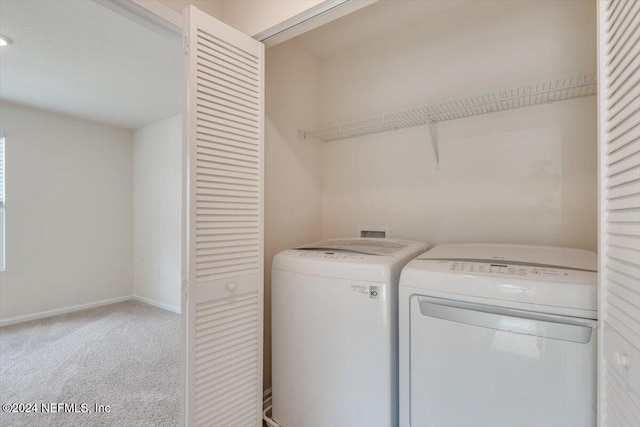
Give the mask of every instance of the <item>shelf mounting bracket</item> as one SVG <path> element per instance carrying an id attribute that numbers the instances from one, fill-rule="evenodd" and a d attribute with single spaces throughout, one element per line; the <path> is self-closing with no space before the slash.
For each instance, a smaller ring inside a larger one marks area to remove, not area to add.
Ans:
<path id="1" fill-rule="evenodd" d="M 436 170 L 440 170 L 440 166 L 439 151 L 438 146 L 437 133 L 435 128 L 436 124 L 431 122 L 431 121 L 428 117 L 427 124 L 428 136 L 432 146 L 434 152 L 436 165 Z"/>

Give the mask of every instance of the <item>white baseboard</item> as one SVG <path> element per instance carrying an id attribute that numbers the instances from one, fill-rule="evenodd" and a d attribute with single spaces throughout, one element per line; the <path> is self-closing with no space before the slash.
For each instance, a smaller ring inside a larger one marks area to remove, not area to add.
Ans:
<path id="1" fill-rule="evenodd" d="M 28 315 L 14 317 L 0 320 L 0 327 L 21 323 L 25 322 L 69 313 L 88 309 L 112 304 L 127 301 L 132 299 L 132 296 L 125 296 L 84 304 L 78 305 L 36 313 Z"/>
<path id="2" fill-rule="evenodd" d="M 137 295 L 132 295 L 132 299 L 149 305 L 179 314 L 181 313 L 181 306 L 175 306 L 164 303 L 148 298 Z"/>

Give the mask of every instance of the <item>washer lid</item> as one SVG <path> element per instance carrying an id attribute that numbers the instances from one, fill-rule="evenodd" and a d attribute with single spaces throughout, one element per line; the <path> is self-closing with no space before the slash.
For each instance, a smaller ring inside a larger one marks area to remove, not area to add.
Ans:
<path id="1" fill-rule="evenodd" d="M 361 238 L 362 239 L 334 239 L 326 240 L 283 251 L 275 256 L 272 265 L 273 270 L 278 270 L 296 273 L 369 282 L 394 283 L 398 281 L 402 269 L 406 263 L 431 247 L 427 243 L 401 240 Z"/>
<path id="2" fill-rule="evenodd" d="M 597 319 L 597 257 L 595 253 L 583 250 L 538 246 L 483 244 L 456 244 L 437 246 L 409 263 L 402 271 L 400 286 L 416 288 L 426 295 L 452 299 L 564 315 Z"/>
<path id="3" fill-rule="evenodd" d="M 406 242 L 395 240 L 375 240 L 367 238 L 368 239 L 330 239 L 294 248 L 300 250 L 328 250 L 341 251 L 369 255 L 388 256 L 392 256 L 403 249 L 416 242 Z"/>

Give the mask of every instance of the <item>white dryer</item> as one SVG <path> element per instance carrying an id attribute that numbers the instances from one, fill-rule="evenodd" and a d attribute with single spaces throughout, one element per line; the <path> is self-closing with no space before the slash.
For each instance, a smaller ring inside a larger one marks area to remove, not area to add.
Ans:
<path id="1" fill-rule="evenodd" d="M 538 246 L 475 244 L 437 246 L 408 264 L 402 272 L 399 294 L 399 335 L 400 426 L 405 427 L 467 427 L 596 426 L 596 372 L 597 256 L 590 251 Z"/>
<path id="2" fill-rule="evenodd" d="M 331 239 L 279 253 L 274 259 L 272 274 L 272 417 L 281 427 L 358 427 L 397 427 L 397 287 L 402 266 L 431 246 L 423 243 L 388 239 Z"/>

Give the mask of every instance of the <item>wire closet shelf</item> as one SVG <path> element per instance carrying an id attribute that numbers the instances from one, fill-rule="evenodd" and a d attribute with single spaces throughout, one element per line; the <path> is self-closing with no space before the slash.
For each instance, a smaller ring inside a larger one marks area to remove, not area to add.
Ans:
<path id="1" fill-rule="evenodd" d="M 453 99 L 431 104 L 351 121 L 315 130 L 306 130 L 300 131 L 301 139 L 318 139 L 325 142 L 333 141 L 410 127 L 433 124 L 438 122 L 463 118 L 524 107 L 578 98 L 595 94 L 597 85 L 596 72 L 569 75 L 484 93 L 477 95 Z"/>

